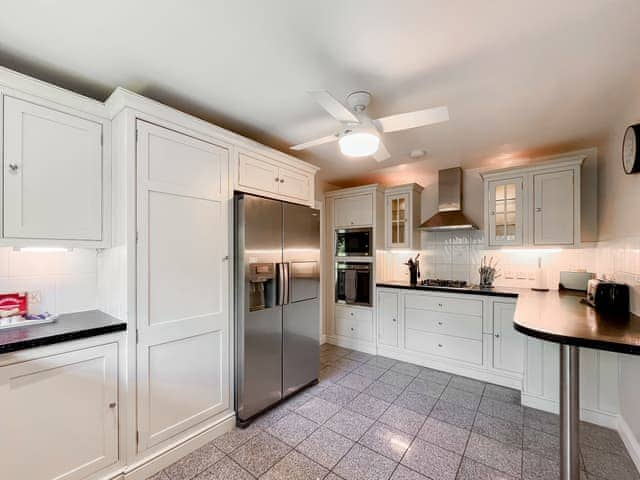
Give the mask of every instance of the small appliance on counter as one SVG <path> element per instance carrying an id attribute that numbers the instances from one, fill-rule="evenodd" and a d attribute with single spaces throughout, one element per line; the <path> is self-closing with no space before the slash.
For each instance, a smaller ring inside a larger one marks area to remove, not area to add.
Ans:
<path id="1" fill-rule="evenodd" d="M 587 295 L 585 301 L 599 311 L 615 313 L 628 313 L 629 309 L 630 297 L 629 286 L 625 284 L 595 279 L 589 279 L 587 287 Z"/>
<path id="2" fill-rule="evenodd" d="M 47 312 L 40 314 L 32 314 L 28 313 L 28 294 L 25 292 L 0 294 L 0 329 L 5 329 L 54 322 L 58 316 Z"/>
<path id="3" fill-rule="evenodd" d="M 586 293 L 588 288 L 588 282 L 595 278 L 595 274 L 590 272 L 582 271 L 560 271 L 558 290 L 562 290 L 581 291 Z"/>
<path id="4" fill-rule="evenodd" d="M 530 288 L 535 291 L 543 291 L 541 292 L 549 291 L 547 284 L 547 274 L 545 269 L 542 264 L 542 259 L 540 256 L 538 259 L 538 263 L 534 278 L 534 285 Z"/>

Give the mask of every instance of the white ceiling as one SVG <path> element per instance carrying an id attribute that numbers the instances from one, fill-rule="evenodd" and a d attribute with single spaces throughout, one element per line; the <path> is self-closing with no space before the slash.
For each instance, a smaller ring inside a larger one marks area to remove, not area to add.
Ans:
<path id="1" fill-rule="evenodd" d="M 321 179 L 344 186 L 370 180 L 393 184 L 447 166 L 475 167 L 494 163 L 503 164 L 511 158 L 545 155 L 601 144 L 614 120 L 631 98 L 640 95 L 640 3 L 636 0 L 497 0 L 476 2 L 468 0 L 331 0 L 320 2 L 289 0 L 222 1 L 202 0 L 95 1 L 87 0 L 5 0 L 0 17 L 0 64 L 104 100 L 118 84 L 284 150 L 289 145 L 332 133 L 338 125 L 304 93 L 312 89 L 327 89 L 342 100 L 350 91 L 366 89 L 374 95 L 369 112 L 375 117 L 440 105 L 449 105 L 451 122 L 387 135 L 385 142 L 393 157 L 383 166 L 371 159 L 347 159 L 339 155 L 337 144 L 316 147 L 299 156 L 322 167 Z M 428 156 L 407 166 L 409 150 L 424 148 Z"/>

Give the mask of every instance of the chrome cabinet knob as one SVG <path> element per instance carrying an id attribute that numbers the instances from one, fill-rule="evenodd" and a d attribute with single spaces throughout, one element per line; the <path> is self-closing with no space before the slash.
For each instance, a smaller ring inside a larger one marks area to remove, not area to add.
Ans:
<path id="1" fill-rule="evenodd" d="M 439 321 L 438 324 L 440 326 L 444 325 L 443 324 L 443 322 Z"/>
<path id="2" fill-rule="evenodd" d="M 275 182 L 279 182 L 280 180 L 277 176 L 275 179 Z"/>
<path id="3" fill-rule="evenodd" d="M 442 344 L 438 344 L 438 347 L 441 348 L 444 346 Z"/>
<path id="4" fill-rule="evenodd" d="M 9 167 L 12 172 L 16 172 L 19 168 L 18 164 L 12 163 L 8 165 L 10 166 Z"/>
<path id="5" fill-rule="evenodd" d="M 284 183 L 284 179 L 281 178 L 279 181 L 281 182 L 279 183 Z"/>
<path id="6" fill-rule="evenodd" d="M 536 207 L 535 211 L 537 212 L 541 212 L 542 211 L 541 207 Z"/>
<path id="7" fill-rule="evenodd" d="M 392 322 L 396 322 L 396 318 L 392 318 Z"/>
<path id="8" fill-rule="evenodd" d="M 494 338 L 500 338 L 500 335 L 498 334 L 493 335 L 496 337 Z"/>
<path id="9" fill-rule="evenodd" d="M 117 404 L 116 402 L 112 402 L 108 404 L 109 408 L 113 409 L 116 408 Z"/>

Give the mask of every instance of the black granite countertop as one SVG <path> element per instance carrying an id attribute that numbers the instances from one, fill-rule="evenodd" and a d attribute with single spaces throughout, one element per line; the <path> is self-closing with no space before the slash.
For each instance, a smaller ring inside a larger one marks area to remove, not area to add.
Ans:
<path id="1" fill-rule="evenodd" d="M 126 330 L 126 323 L 98 310 L 87 311 L 60 315 L 54 322 L 45 324 L 26 326 L 0 330 L 0 354 L 74 340 Z"/>
<path id="2" fill-rule="evenodd" d="M 490 289 L 474 286 L 463 288 L 458 288 L 431 286 L 417 285 L 413 286 L 405 282 L 396 282 L 391 281 L 387 282 L 380 282 L 376 284 L 376 287 L 405 289 L 419 291 L 433 291 L 476 295 L 509 297 L 516 298 L 524 289 L 504 287 L 495 287 Z"/>

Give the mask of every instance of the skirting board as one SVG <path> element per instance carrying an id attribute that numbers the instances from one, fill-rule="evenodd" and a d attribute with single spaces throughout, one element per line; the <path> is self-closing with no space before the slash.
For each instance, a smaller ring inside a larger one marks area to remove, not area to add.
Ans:
<path id="1" fill-rule="evenodd" d="M 640 444 L 622 415 L 618 415 L 617 430 L 623 441 L 630 456 L 639 472 L 640 470 Z"/>
<path id="2" fill-rule="evenodd" d="M 172 464 L 181 458 L 232 429 L 235 424 L 235 412 L 222 418 L 212 425 L 206 427 L 185 440 L 171 446 L 166 450 L 142 461 L 130 471 L 126 472 L 122 477 L 125 480 L 145 480 Z"/>
<path id="3" fill-rule="evenodd" d="M 320 343 L 321 345 L 326 343 L 328 342 L 327 337 L 327 335 L 323 334 L 321 334 L 320 337 Z"/>
<path id="4" fill-rule="evenodd" d="M 582 408 L 580 414 L 581 420 L 608 428 L 618 429 L 619 415 L 607 412 L 599 411 L 590 409 Z M 548 399 L 529 394 L 523 392 L 521 402 L 523 406 L 545 411 L 556 414 L 559 414 L 559 403 Z"/>

